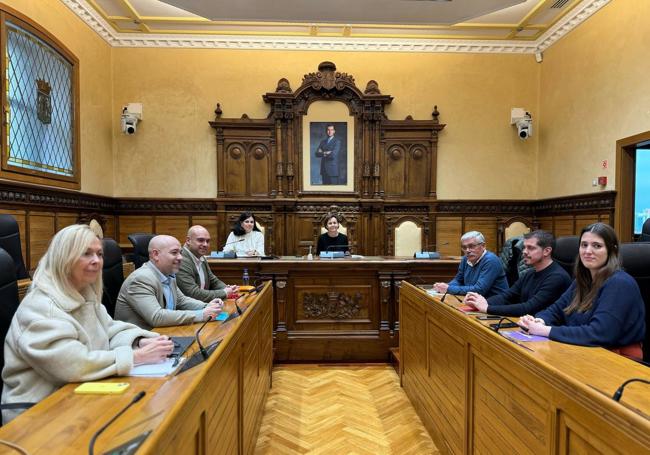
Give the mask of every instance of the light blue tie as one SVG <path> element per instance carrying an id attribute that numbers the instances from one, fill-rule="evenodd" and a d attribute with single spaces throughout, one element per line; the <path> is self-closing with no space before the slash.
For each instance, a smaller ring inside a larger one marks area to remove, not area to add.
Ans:
<path id="1" fill-rule="evenodd" d="M 162 281 L 163 287 L 163 291 L 166 303 L 166 309 L 170 310 L 174 310 L 175 306 L 174 297 L 171 286 L 171 279 L 175 277 L 171 276 L 168 276 Z"/>

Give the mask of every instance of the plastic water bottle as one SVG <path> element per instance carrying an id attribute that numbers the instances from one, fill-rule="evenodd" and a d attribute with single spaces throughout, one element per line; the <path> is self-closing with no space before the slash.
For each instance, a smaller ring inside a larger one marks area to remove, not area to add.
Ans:
<path id="1" fill-rule="evenodd" d="M 248 270 L 246 267 L 243 272 L 242 281 L 242 282 L 244 286 L 248 286 L 249 284 L 249 275 Z"/>

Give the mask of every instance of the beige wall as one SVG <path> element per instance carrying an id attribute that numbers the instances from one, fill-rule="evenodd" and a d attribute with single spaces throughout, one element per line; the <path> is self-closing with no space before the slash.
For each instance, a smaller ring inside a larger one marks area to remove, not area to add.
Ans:
<path id="1" fill-rule="evenodd" d="M 650 14 L 650 2 L 643 0 L 614 0 L 545 52 L 543 64 L 536 64 L 532 55 L 382 53 L 111 48 L 58 0 L 3 0 L 7 4 L 39 23 L 65 44 L 81 61 L 81 115 L 82 191 L 106 195 L 153 197 L 214 197 L 216 193 L 215 136 L 208 124 L 217 102 L 221 102 L 225 117 L 265 117 L 269 112 L 260 95 L 274 89 L 278 78 L 287 77 L 295 90 L 305 73 L 314 71 L 322 60 L 334 60 L 339 70 L 352 74 L 362 89 L 370 78 L 378 81 L 382 91 L 395 97 L 387 112 L 388 118 L 399 119 L 411 114 L 415 119 L 428 119 L 434 104 L 439 106 L 442 122 L 449 124 L 439 139 L 438 198 L 447 199 L 543 198 L 599 191 L 590 184 L 597 175 L 609 176 L 608 189 L 614 189 L 615 140 L 650 129 L 650 62 L 644 55 L 650 44 L 650 30 L 645 23 Z M 120 107 L 129 102 L 143 102 L 145 115 L 134 137 L 123 136 L 118 128 Z M 533 113 L 535 133 L 531 140 L 520 142 L 509 122 L 510 107 L 524 107 Z M 609 160 L 609 169 L 601 170 L 602 160 Z"/>
<path id="2" fill-rule="evenodd" d="M 64 5 L 60 1 L 46 0 L 1 0 L 4 4 L 28 17 L 57 38 L 61 42 L 80 60 L 80 105 L 81 191 L 89 193 L 107 195 L 113 195 L 112 119 L 112 80 L 111 47 Z"/>
<path id="3" fill-rule="evenodd" d="M 650 60 L 647 53 L 650 48 L 650 28 L 647 23 L 650 16 L 650 2 L 646 0 L 614 0 L 548 50 L 541 65 L 541 124 L 538 198 L 542 198 L 601 191 L 591 185 L 591 180 L 600 175 L 608 176 L 607 190 L 615 189 L 615 148 L 616 140 L 650 130 Z M 609 168 L 602 171 L 601 162 L 608 159 Z"/>
<path id="4" fill-rule="evenodd" d="M 128 137 L 115 130 L 115 195 L 150 197 L 216 197 L 216 178 L 215 135 L 209 126 L 217 101 L 221 103 L 224 117 L 239 117 L 244 113 L 254 118 L 265 118 L 270 110 L 262 100 L 262 94 L 274 90 L 279 79 L 287 76 L 294 90 L 298 87 L 304 74 L 316 70 L 319 62 L 332 60 L 339 70 L 352 75 L 362 90 L 369 79 L 376 79 L 382 92 L 394 96 L 394 101 L 387 111 L 388 118 L 401 119 L 410 114 L 417 119 L 430 119 L 434 104 L 439 106 L 441 121 L 449 124 L 440 137 L 439 148 L 438 198 L 450 199 L 535 198 L 537 138 L 522 143 L 509 123 L 510 107 L 524 107 L 537 113 L 538 66 L 531 55 L 417 54 L 381 53 L 156 49 L 114 48 L 114 113 L 127 102 L 143 102 L 144 121 L 138 125 L 137 135 Z M 505 180 L 496 170 L 509 176 Z"/>

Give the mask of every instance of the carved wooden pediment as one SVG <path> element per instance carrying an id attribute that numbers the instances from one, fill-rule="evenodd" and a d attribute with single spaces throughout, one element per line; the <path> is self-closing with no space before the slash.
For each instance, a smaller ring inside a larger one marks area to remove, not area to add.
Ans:
<path id="1" fill-rule="evenodd" d="M 309 85 L 315 90 L 319 90 L 323 89 L 327 91 L 334 89 L 341 91 L 347 86 L 351 86 L 356 89 L 354 78 L 346 73 L 336 72 L 336 65 L 332 62 L 327 61 L 321 63 L 318 68 L 318 72 L 309 73 L 304 76 L 301 87 Z"/>

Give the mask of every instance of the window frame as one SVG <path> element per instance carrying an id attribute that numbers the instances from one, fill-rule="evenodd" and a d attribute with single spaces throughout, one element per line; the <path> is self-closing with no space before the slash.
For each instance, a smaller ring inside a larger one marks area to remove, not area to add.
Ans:
<path id="1" fill-rule="evenodd" d="M 81 176 L 80 157 L 80 104 L 79 81 L 79 60 L 68 48 L 49 32 L 26 16 L 0 3 L 0 101 L 2 109 L 0 123 L 0 141 L 1 153 L 0 178 L 16 181 L 47 185 L 71 189 L 80 189 Z M 72 65 L 73 117 L 72 123 L 74 129 L 72 137 L 73 143 L 72 149 L 73 171 L 73 176 L 58 175 L 39 170 L 29 169 L 9 164 L 7 133 L 9 126 L 7 119 L 8 104 L 6 83 L 7 43 L 7 19 L 33 34 L 45 42 L 55 50 Z"/>

